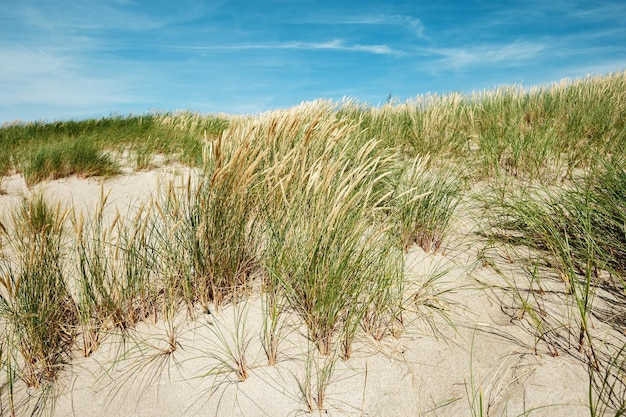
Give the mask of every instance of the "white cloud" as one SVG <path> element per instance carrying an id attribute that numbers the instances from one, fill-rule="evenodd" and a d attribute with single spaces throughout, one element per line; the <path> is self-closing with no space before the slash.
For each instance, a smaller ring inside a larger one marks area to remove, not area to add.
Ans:
<path id="1" fill-rule="evenodd" d="M 79 114 L 130 102 L 138 98 L 130 95 L 129 81 L 122 78 L 109 77 L 91 73 L 69 56 L 25 48 L 13 49 L 0 45 L 0 67 L 4 69 L 0 73 L 0 106 L 3 110 L 0 119 L 9 120 L 16 117 L 13 112 L 23 108 L 46 108 L 48 113 L 55 113 L 62 109 Z"/>
<path id="2" fill-rule="evenodd" d="M 422 49 L 423 52 L 441 57 L 437 65 L 447 68 L 457 69 L 474 66 L 482 66 L 496 63 L 500 64 L 504 63 L 513 66 L 526 62 L 538 56 L 547 46 L 541 43 L 522 41 L 517 41 L 512 43 L 506 44 L 475 45 L 464 48 L 436 48 Z"/>
<path id="3" fill-rule="evenodd" d="M 7 11 L 26 22 L 32 27 L 51 32 L 57 32 L 61 31 L 75 33 L 79 31 L 93 31 L 111 29 L 119 30 L 138 31 L 158 29 L 169 25 L 195 19 L 206 12 L 206 7 L 200 2 L 196 0 L 187 0 L 171 4 L 168 9 L 158 12 L 157 8 L 147 10 L 143 5 L 138 7 L 132 1 L 118 0 L 112 2 L 92 0 L 60 0 L 53 2 L 46 2 L 26 0 L 17 4 Z"/>
<path id="4" fill-rule="evenodd" d="M 622 2 L 608 2 L 610 3 L 597 4 L 591 3 L 589 8 L 582 9 L 579 7 L 572 7 L 568 14 L 574 18 L 580 19 L 587 22 L 591 21 L 596 22 L 603 22 L 613 20 L 617 20 L 622 25 L 626 24 L 626 5 Z"/>
<path id="5" fill-rule="evenodd" d="M 425 25 L 423 23 L 420 19 L 415 18 L 408 16 L 393 16 L 390 18 L 390 22 L 397 21 L 401 22 L 405 22 L 408 27 L 411 28 L 414 33 L 419 37 L 424 38 Z"/>
<path id="6" fill-rule="evenodd" d="M 288 49 L 297 50 L 322 50 L 351 51 L 368 53 L 382 55 L 403 55 L 402 51 L 393 49 L 384 44 L 349 44 L 342 40 L 334 39 L 334 40 L 323 42 L 314 42 L 294 41 L 282 42 L 260 43 L 250 43 L 226 45 L 200 46 L 194 46 L 172 47 L 176 49 L 189 50 L 201 50 L 205 51 L 216 50 L 259 50 L 264 49 L 273 50 Z"/>
<path id="7" fill-rule="evenodd" d="M 341 40 L 333 40 L 326 42 L 289 42 L 280 45 L 280 48 L 293 49 L 321 49 L 345 51 L 354 51 L 375 54 L 390 55 L 399 54 L 399 51 L 392 50 L 389 46 L 382 44 L 367 45 L 359 44 L 347 44 Z"/>
<path id="8" fill-rule="evenodd" d="M 17 78 L 25 78 L 33 75 L 42 74 L 49 74 L 63 70 L 68 65 L 68 60 L 64 57 L 52 55 L 41 50 L 31 50 L 24 48 L 14 49 L 4 48 L 0 47 L 0 67 L 3 69 L 0 73 L 0 79 L 10 80 Z"/>
<path id="9" fill-rule="evenodd" d="M 374 25 L 401 26 L 406 28 L 412 32 L 418 37 L 423 38 L 426 27 L 420 19 L 411 16 L 399 15 L 360 15 L 355 16 L 326 16 L 307 19 L 298 23 L 311 23 L 325 25 Z"/>

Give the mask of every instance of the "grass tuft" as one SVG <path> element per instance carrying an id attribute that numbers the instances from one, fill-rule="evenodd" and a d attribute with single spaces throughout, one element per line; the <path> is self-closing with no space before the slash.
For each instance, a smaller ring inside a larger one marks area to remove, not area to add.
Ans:
<path id="1" fill-rule="evenodd" d="M 81 139 L 74 141 L 66 141 L 44 145 L 33 152 L 24 169 L 24 174 L 27 184 L 31 185 L 41 181 L 66 177 L 72 175 L 77 175 L 82 177 L 99 176 L 109 176 L 118 173 L 119 169 L 110 156 L 102 153 L 94 143 Z"/>
<path id="2" fill-rule="evenodd" d="M 428 158 L 418 157 L 406 165 L 399 181 L 396 201 L 398 221 L 400 225 L 402 245 L 406 249 L 416 242 L 425 252 L 437 252 L 441 245 L 448 231 L 455 211 L 461 200 L 465 182 L 454 166 L 445 166 L 439 169 L 427 168 Z"/>
<path id="3" fill-rule="evenodd" d="M 20 207 L 13 211 L 11 228 L 7 235 L 12 254 L 6 257 L 1 265 L 2 287 L 0 294 L 0 315 L 6 327 L 6 354 L 11 356 L 11 363 L 16 369 L 16 374 L 30 387 L 39 387 L 55 380 L 63 364 L 68 359 L 67 351 L 73 345 L 78 316 L 76 306 L 64 275 L 63 240 L 63 224 L 65 212 L 61 211 L 60 206 L 52 207 L 45 201 L 43 195 L 37 195 L 29 199 L 25 199 Z"/>

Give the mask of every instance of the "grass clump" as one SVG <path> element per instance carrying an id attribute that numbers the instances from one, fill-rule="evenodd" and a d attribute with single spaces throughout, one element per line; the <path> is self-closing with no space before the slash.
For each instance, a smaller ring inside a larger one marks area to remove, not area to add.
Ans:
<path id="1" fill-rule="evenodd" d="M 76 174 L 81 176 L 110 175 L 117 173 L 118 169 L 112 159 L 113 155 L 121 154 L 128 150 L 135 159 L 139 169 L 150 167 L 152 156 L 160 154 L 192 166 L 202 165 L 202 150 L 205 142 L 219 136 L 230 124 L 229 117 L 206 115 L 184 112 L 122 117 L 115 116 L 99 119 L 92 119 L 77 121 L 41 122 L 23 123 L 17 122 L 3 125 L 0 129 L 0 141 L 3 145 L 3 158 L 0 158 L 0 176 L 14 169 L 18 172 L 23 172 L 29 183 Z"/>
<path id="2" fill-rule="evenodd" d="M 376 220 L 391 210 L 384 203 L 392 199 L 393 191 L 386 179 L 394 174 L 392 157 L 382 151 L 377 141 L 363 139 L 357 132 L 355 125 L 344 119 L 326 118 L 328 109 L 316 108 L 300 120 L 289 114 L 276 115 L 277 119 L 268 122 L 270 126 L 284 123 L 291 127 L 286 130 L 276 130 L 275 136 L 265 138 L 270 144 L 270 156 L 275 163 L 268 168 L 265 175 L 266 199 L 264 214 L 269 232 L 265 264 L 268 276 L 268 290 L 283 293 L 290 308 L 297 312 L 306 325 L 311 339 L 322 354 L 329 354 L 335 346 L 335 339 L 339 336 L 343 344 L 344 356 L 349 357 L 353 337 L 366 315 L 377 318 L 376 328 L 389 325 L 391 310 L 399 303 L 386 294 L 397 294 L 401 285 L 401 263 L 395 253 L 400 247 L 391 239 L 392 231 Z M 385 299 L 385 305 L 375 304 L 376 299 Z"/>
<path id="3" fill-rule="evenodd" d="M 124 331 L 131 328 L 155 312 L 158 292 L 155 275 L 152 238 L 149 227 L 150 208 L 146 205 L 140 207 L 128 222 L 118 213 L 110 224 L 105 224 L 104 210 L 106 206 L 108 196 L 102 193 L 100 202 L 91 221 L 86 221 L 82 215 L 75 215 L 72 220 L 74 228 L 76 269 L 77 275 L 77 295 L 83 339 L 83 353 L 86 357 L 97 348 L 100 332 L 115 328 Z"/>
<path id="4" fill-rule="evenodd" d="M 246 291 L 259 270 L 259 245 L 256 231 L 257 223 L 255 209 L 256 201 L 251 187 L 255 179 L 255 171 L 262 155 L 240 148 L 230 161 L 224 158 L 219 140 L 214 145 L 205 170 L 196 183 L 190 177 L 187 184 L 178 187 L 173 184 L 168 188 L 164 198 L 155 202 L 158 213 L 159 233 L 163 237 L 157 250 L 160 268 L 164 274 L 166 282 L 165 287 L 172 297 L 181 297 L 187 305 L 189 312 L 193 314 L 193 307 L 198 301 L 205 312 L 210 311 L 210 303 L 217 309 L 222 303 L 235 299 Z"/>
<path id="5" fill-rule="evenodd" d="M 626 176 L 620 162 L 604 164 L 584 179 L 573 183 L 570 187 L 554 190 L 536 190 L 520 188 L 518 192 L 504 192 L 502 200 L 493 203 L 491 207 L 496 209 L 495 224 L 500 231 L 497 236 L 510 242 L 531 247 L 553 257 L 548 263 L 564 266 L 570 264 L 576 273 L 582 273 L 588 268 L 592 268 L 594 276 L 598 276 L 600 270 L 609 272 L 612 280 L 598 280 L 597 285 L 623 285 L 624 266 L 626 261 L 626 211 Z"/>
<path id="6" fill-rule="evenodd" d="M 23 201 L 22 205 L 13 212 L 11 228 L 5 231 L 10 242 L 1 265 L 2 287 L 0 294 L 0 314 L 3 322 L 7 352 L 17 375 L 30 387 L 39 387 L 54 381 L 67 358 L 67 351 L 74 341 L 77 318 L 77 310 L 64 274 L 63 231 L 64 212 L 47 204 L 41 194 Z"/>
<path id="7" fill-rule="evenodd" d="M 461 200 L 463 192 L 464 180 L 454 167 L 450 165 L 439 168 L 428 168 L 428 158 L 418 157 L 406 165 L 399 180 L 396 201 L 396 207 L 402 244 L 406 251 L 410 245 L 417 243 L 425 252 L 437 252 L 441 245 L 447 233 L 455 211 Z"/>
<path id="8" fill-rule="evenodd" d="M 530 280 L 530 295 L 519 294 L 521 308 L 529 313 L 541 338 L 562 348 L 574 347 L 573 351 L 582 353 L 588 362 L 590 373 L 590 386 L 605 405 L 621 401 L 624 384 L 623 376 L 625 371 L 622 351 L 613 347 L 624 342 L 619 338 L 607 338 L 594 330 L 594 320 L 607 325 L 622 336 L 626 330 L 623 306 L 625 290 L 624 267 L 626 248 L 626 218 L 624 213 L 626 197 L 626 176 L 621 162 L 614 160 L 594 167 L 587 177 L 561 189 L 553 190 L 542 189 L 538 190 L 505 191 L 497 202 L 492 201 L 488 208 L 496 214 L 491 220 L 496 229 L 491 236 L 516 248 L 529 248 L 531 251 L 519 251 L 519 261 L 528 268 Z M 546 311 L 540 298 L 544 291 L 542 281 L 548 273 L 539 271 L 553 271 L 564 286 L 565 299 L 574 314 L 565 323 Z M 598 407 L 594 398 L 590 397 L 590 408 Z M 531 294 L 536 303 L 530 301 Z"/>
<path id="9" fill-rule="evenodd" d="M 601 262 L 597 267 L 611 271 L 623 278 L 626 272 L 626 173 L 623 162 L 612 161 L 602 164 L 596 174 L 590 176 L 583 182 L 577 185 L 574 203 L 583 204 L 589 206 L 590 226 L 590 232 L 593 239 L 598 245 L 598 256 Z"/>
<path id="10" fill-rule="evenodd" d="M 27 184 L 31 185 L 44 180 L 55 179 L 75 175 L 85 177 L 114 175 L 120 170 L 110 156 L 102 153 L 93 142 L 85 140 L 78 140 L 73 142 L 67 141 L 43 145 L 34 152 L 26 164 L 24 174 Z"/>

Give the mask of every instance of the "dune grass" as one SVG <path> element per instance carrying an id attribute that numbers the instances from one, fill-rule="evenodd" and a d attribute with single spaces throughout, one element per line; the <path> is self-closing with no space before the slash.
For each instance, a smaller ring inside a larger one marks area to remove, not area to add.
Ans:
<path id="1" fill-rule="evenodd" d="M 455 160 L 477 179 L 506 175 L 527 179 L 532 178 L 548 183 L 573 177 L 576 171 L 597 163 L 596 158 L 601 155 L 618 155 L 624 152 L 625 134 L 625 88 L 626 78 L 623 71 L 605 76 L 590 77 L 570 82 L 563 82 L 540 88 L 524 88 L 520 86 L 507 86 L 468 95 L 452 94 L 443 96 L 433 95 L 421 96 L 403 103 L 390 103 L 377 109 L 349 101 L 340 108 L 340 114 L 345 114 L 357 122 L 374 137 L 379 137 L 389 145 L 411 156 L 431 155 L 433 163 Z"/>
<path id="2" fill-rule="evenodd" d="M 599 415 L 593 409 L 609 410 L 608 404 L 619 404 L 626 389 L 623 351 L 618 347 L 624 342 L 619 335 L 623 335 L 625 313 L 623 307 L 626 284 L 624 273 L 626 233 L 624 205 L 626 201 L 626 186 L 623 161 L 615 160 L 605 161 L 591 167 L 588 175 L 562 188 L 550 189 L 525 186 L 501 191 L 486 205 L 491 214 L 491 237 L 511 245 L 518 254 L 516 261 L 526 265 L 529 276 L 529 286 L 534 294 L 532 299 L 520 295 L 520 307 L 531 317 L 538 337 L 560 349 L 567 350 L 568 345 L 585 356 L 590 370 L 590 382 L 604 407 L 594 404 L 595 398 L 590 394 L 591 415 Z M 542 308 L 542 296 L 546 272 L 538 272 L 547 267 L 560 281 L 573 313 L 569 321 L 557 321 Z M 608 338 L 595 330 L 594 321 L 609 326 L 618 334 L 617 339 Z M 514 248 L 529 248 L 529 251 Z M 598 379 L 604 382 L 598 385 Z"/>
<path id="3" fill-rule="evenodd" d="M 163 199 L 155 201 L 160 222 L 159 234 L 166 239 L 158 239 L 158 260 L 163 275 L 167 280 L 167 289 L 178 293 L 185 301 L 189 311 L 193 316 L 193 306 L 199 302 L 203 311 L 210 312 L 211 307 L 217 309 L 224 302 L 229 302 L 246 292 L 252 279 L 259 269 L 259 258 L 254 209 L 255 199 L 251 189 L 255 169 L 259 162 L 259 155 L 248 153 L 243 149 L 226 162 L 222 157 L 220 144 L 216 142 L 211 159 L 198 180 L 192 186 L 191 177 L 182 188 L 169 187 Z"/>
<path id="4" fill-rule="evenodd" d="M 66 361 L 75 336 L 75 325 L 77 321 L 77 310 L 64 272 L 63 241 L 63 224 L 65 213 L 59 207 L 51 207 L 40 194 L 24 201 L 12 214 L 12 220 L 8 230 L 4 230 L 9 241 L 13 259 L 3 259 L 0 270 L 3 277 L 0 299 L 0 317 L 4 324 L 5 354 L 11 357 L 10 365 L 16 368 L 16 373 L 28 387 L 37 387 L 53 382 Z"/>
<path id="5" fill-rule="evenodd" d="M 398 184 L 396 202 L 398 221 L 401 228 L 401 240 L 405 250 L 416 243 L 427 252 L 437 252 L 447 234 L 456 209 L 460 203 L 464 193 L 465 181 L 456 166 L 443 164 L 440 168 L 428 168 L 428 157 L 418 157 L 407 163 Z"/>
<path id="6" fill-rule="evenodd" d="M 0 142 L 3 146 L 0 165 L 0 174 L 4 175 L 13 171 L 24 173 L 29 183 L 34 183 L 47 179 L 59 178 L 75 174 L 80 176 L 109 175 L 115 174 L 118 170 L 116 162 L 121 154 L 128 152 L 132 155 L 138 169 L 144 169 L 151 166 L 151 156 L 160 154 L 193 166 L 202 164 L 203 143 L 220 135 L 229 125 L 229 121 L 226 117 L 201 115 L 187 112 L 122 117 L 118 116 L 80 121 L 15 123 L 4 124 L 0 129 Z"/>
<path id="7" fill-rule="evenodd" d="M 110 212 L 104 191 L 95 212 L 86 214 L 51 206 L 42 195 L 34 196 L 15 209 L 8 222 L 3 220 L 0 315 L 4 328 L 0 356 L 11 386 L 21 383 L 32 388 L 52 383 L 75 349 L 89 356 L 109 332 L 127 332 L 149 318 L 172 321 L 182 309 L 195 321 L 259 290 L 263 299 L 261 339 L 270 365 L 277 363 L 284 334 L 282 315 L 288 312 L 300 319 L 311 345 L 305 379 L 298 383 L 308 409 L 320 408 L 337 359 L 350 360 L 354 339 L 367 334 L 377 341 L 402 332 L 405 296 L 404 255 L 414 243 L 434 254 L 448 243 L 461 202 L 482 203 L 483 230 L 495 247 L 516 248 L 514 262 L 527 271 L 530 289 L 540 298 L 543 278 L 554 276 L 560 278 L 571 315 L 567 322 L 556 323 L 525 295 L 517 298 L 541 338 L 558 326 L 571 347 L 588 360 L 590 372 L 590 409 L 608 413 L 625 396 L 623 351 L 599 339 L 592 324 L 598 319 L 618 333 L 624 331 L 626 174 L 622 157 L 626 140 L 626 72 L 528 90 L 515 86 L 467 95 L 427 96 L 374 108 L 351 101 L 337 103 L 318 101 L 250 117 L 205 116 L 189 113 L 119 117 L 73 122 L 13 124 L 0 128 L 1 151 L 0 174 L 22 173 L 29 184 L 70 175 L 107 176 L 119 173 L 120 154 L 130 152 L 136 169 L 149 168 L 153 157 L 159 154 L 196 168 L 184 179 L 165 184 L 141 206 Z M 240 314 L 232 342 L 217 332 L 217 346 L 224 345 L 226 353 L 206 352 L 243 381 L 249 376 L 245 352 L 250 339 L 238 331 L 245 328 L 246 314 Z M 611 308 L 610 314 L 597 308 L 599 296 Z"/>
<path id="8" fill-rule="evenodd" d="M 46 180 L 51 180 L 76 175 L 80 177 L 103 176 L 110 176 L 118 173 L 119 169 L 110 156 L 102 153 L 93 143 L 82 140 L 66 141 L 43 145 L 36 150 L 24 164 L 23 171 L 27 184 L 31 185 Z"/>
<path id="9" fill-rule="evenodd" d="M 352 159 L 347 151 L 338 152 L 336 161 L 318 161 L 303 177 L 309 180 L 309 185 L 286 190 L 285 207 L 270 214 L 270 241 L 267 265 L 271 287 L 283 291 L 292 308 L 296 309 L 306 324 L 313 340 L 324 354 L 329 353 L 335 333 L 342 333 L 345 339 L 347 356 L 356 326 L 371 307 L 373 301 L 391 286 L 400 284 L 400 263 L 393 264 L 393 250 L 399 250 L 399 244 L 386 236 L 387 230 L 376 223 L 368 203 L 381 176 L 373 178 L 372 172 L 377 170 L 379 161 Z M 351 170 L 346 170 L 346 163 L 354 164 Z M 387 299 L 390 303 L 388 307 L 393 306 L 393 300 Z"/>

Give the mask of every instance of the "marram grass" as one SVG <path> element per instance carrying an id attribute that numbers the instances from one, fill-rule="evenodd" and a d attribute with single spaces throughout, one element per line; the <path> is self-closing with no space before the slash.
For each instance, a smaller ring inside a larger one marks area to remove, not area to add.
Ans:
<path id="1" fill-rule="evenodd" d="M 486 204 L 490 214 L 491 237 L 511 245 L 514 253 L 525 254 L 516 256 L 514 261 L 526 266 L 532 296 L 518 294 L 521 310 L 528 312 L 534 323 L 538 337 L 553 347 L 555 352 L 569 345 L 584 356 L 588 363 L 590 375 L 590 391 L 599 397 L 590 397 L 590 410 L 599 409 L 607 410 L 622 400 L 626 390 L 623 351 L 614 347 L 619 340 L 605 339 L 595 331 L 595 322 L 601 322 L 620 334 L 624 332 L 623 320 L 626 285 L 624 273 L 624 255 L 626 251 L 624 205 L 626 201 L 626 186 L 623 161 L 616 159 L 596 165 L 584 179 L 575 181 L 563 188 L 555 189 L 520 187 L 516 190 L 506 189 Z M 562 283 L 572 315 L 568 322 L 554 322 L 554 318 L 545 313 L 541 300 L 546 272 L 546 266 Z"/>
<path id="2" fill-rule="evenodd" d="M 76 175 L 80 177 L 103 176 L 109 176 L 119 173 L 119 168 L 110 156 L 103 153 L 93 143 L 82 140 L 74 141 L 66 141 L 44 145 L 35 150 L 25 164 L 23 171 L 27 184 L 33 184 L 45 180 L 51 180 Z"/>
<path id="3" fill-rule="evenodd" d="M 150 166 L 151 155 L 162 155 L 193 166 L 202 164 L 202 150 L 205 142 L 219 136 L 229 125 L 229 119 L 225 116 L 202 115 L 186 112 L 123 117 L 117 116 L 79 121 L 39 122 L 25 123 L 18 121 L 0 126 L 0 143 L 2 147 L 0 162 L 0 174 L 4 175 L 16 171 L 24 174 L 30 184 L 45 180 L 73 175 L 86 176 L 115 174 L 119 170 L 116 163 L 123 153 L 129 152 L 135 157 L 137 168 L 142 169 Z"/>
<path id="4" fill-rule="evenodd" d="M 172 321 L 182 309 L 193 319 L 218 312 L 227 303 L 239 303 L 260 287 L 264 301 L 263 347 L 271 364 L 280 359 L 283 314 L 299 317 L 313 348 L 309 353 L 308 372 L 299 384 L 308 409 L 324 407 L 325 393 L 338 358 L 350 359 L 354 339 L 367 335 L 377 340 L 402 332 L 405 293 L 404 256 L 414 243 L 432 253 L 447 245 L 461 201 L 476 202 L 466 196 L 479 193 L 492 240 L 536 251 L 544 267 L 562 277 L 573 316 L 564 324 L 590 362 L 590 379 L 601 402 L 590 400 L 592 410 L 607 410 L 623 396 L 623 349 L 612 355 L 593 333 L 597 291 L 608 291 L 620 300 L 624 289 L 624 165 L 622 159 L 626 137 L 626 72 L 533 89 L 514 86 L 472 94 L 429 95 L 376 108 L 351 101 L 317 101 L 253 116 L 206 116 L 190 113 L 161 114 L 71 122 L 12 124 L 0 128 L 2 151 L 0 174 L 22 173 L 29 184 L 70 175 L 117 175 L 124 151 L 133 154 L 135 168 L 150 168 L 155 154 L 196 168 L 187 178 L 166 184 L 139 207 L 119 208 L 112 216 L 104 215 L 109 202 L 104 192 L 95 213 L 81 214 L 52 205 L 41 195 L 25 200 L 2 225 L 2 281 L 0 317 L 4 325 L 0 356 L 5 372 L 11 408 L 16 408 L 12 386 L 42 387 L 53 384 L 75 350 L 89 356 L 109 332 L 127 332 L 148 319 Z M 223 360 L 221 371 L 234 372 L 242 382 L 248 376 L 246 314 L 240 314 L 232 340 L 216 332 L 217 346 L 224 345 L 226 355 L 210 351 L 206 355 Z M 536 268 L 531 278 L 536 285 L 540 278 Z M 611 324 L 622 331 L 619 319 Z"/>
<path id="5" fill-rule="evenodd" d="M 10 364 L 27 386 L 36 387 L 54 382 L 68 356 L 69 351 L 74 341 L 77 318 L 77 309 L 64 272 L 64 211 L 47 203 L 41 194 L 23 201 L 12 213 L 12 220 L 5 236 L 9 242 L 11 253 L 0 265 L 2 277 L 0 296 L 0 321 L 2 319 L 6 353 L 11 358 Z"/>

